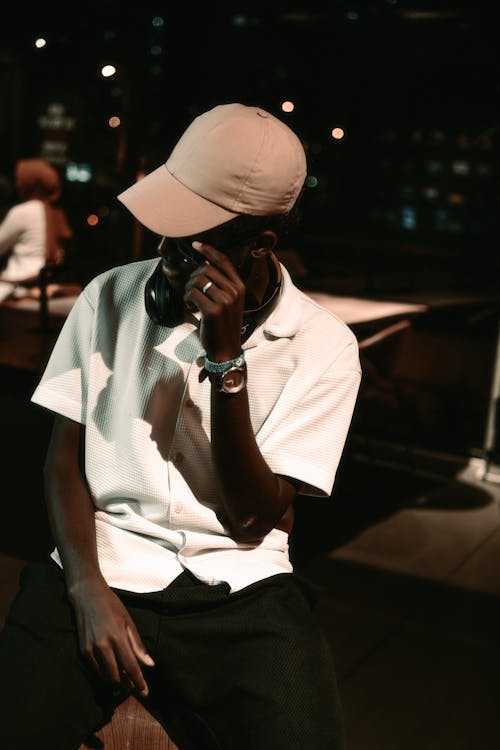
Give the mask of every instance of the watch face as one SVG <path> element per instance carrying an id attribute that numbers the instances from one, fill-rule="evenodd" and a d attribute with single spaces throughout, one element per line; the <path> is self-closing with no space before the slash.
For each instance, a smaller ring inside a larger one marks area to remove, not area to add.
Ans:
<path id="1" fill-rule="evenodd" d="M 221 383 L 220 390 L 227 393 L 236 393 L 242 390 L 245 386 L 246 382 L 245 371 L 243 368 L 233 367 L 223 374 L 221 378 Z"/>

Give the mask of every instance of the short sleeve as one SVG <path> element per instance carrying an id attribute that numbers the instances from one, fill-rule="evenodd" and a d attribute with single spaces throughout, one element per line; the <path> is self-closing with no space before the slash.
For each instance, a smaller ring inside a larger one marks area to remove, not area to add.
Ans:
<path id="1" fill-rule="evenodd" d="M 57 339 L 41 379 L 31 398 L 34 403 L 81 423 L 85 423 L 88 375 L 92 348 L 94 317 L 94 310 L 89 298 L 90 294 L 87 287 L 78 297 L 69 314 Z"/>
<path id="2" fill-rule="evenodd" d="M 259 436 L 260 449 L 267 463 L 274 473 L 289 476 L 300 481 L 299 492 L 308 495 L 327 496 L 331 494 L 335 477 L 350 426 L 360 384 L 361 375 L 357 342 L 353 339 L 335 361 L 312 382 L 300 372 L 290 379 L 264 428 Z"/>

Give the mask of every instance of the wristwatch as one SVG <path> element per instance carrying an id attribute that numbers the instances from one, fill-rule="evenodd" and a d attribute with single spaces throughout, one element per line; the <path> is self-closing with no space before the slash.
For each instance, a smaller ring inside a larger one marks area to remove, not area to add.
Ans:
<path id="1" fill-rule="evenodd" d="M 223 362 L 215 362 L 205 357 L 205 370 L 208 374 L 211 384 L 215 387 L 218 392 L 233 394 L 240 392 L 246 386 L 247 376 L 247 371 L 244 352 L 242 351 L 238 356 L 230 360 Z"/>
<path id="2" fill-rule="evenodd" d="M 245 388 L 247 379 L 247 374 L 246 365 L 240 366 L 232 366 L 221 373 L 209 373 L 209 377 L 212 384 L 216 389 L 219 392 L 230 394 L 234 394 L 239 392 Z"/>

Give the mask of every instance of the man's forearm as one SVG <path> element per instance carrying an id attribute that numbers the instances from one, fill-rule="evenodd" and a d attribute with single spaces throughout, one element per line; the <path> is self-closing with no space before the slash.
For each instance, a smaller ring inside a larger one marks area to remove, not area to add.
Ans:
<path id="1" fill-rule="evenodd" d="M 67 583 L 69 589 L 78 581 L 83 578 L 100 577 L 97 553 L 94 509 L 86 487 L 78 487 L 78 481 L 72 481 L 71 492 L 65 492 L 60 485 L 60 478 L 56 481 L 52 480 L 47 481 L 46 490 L 46 502 L 51 529 L 63 566 Z"/>
<path id="2" fill-rule="evenodd" d="M 231 532 L 238 541 L 258 542 L 277 524 L 293 500 L 295 494 L 292 486 L 282 480 L 272 472 L 262 455 L 255 439 L 249 413 L 248 395 L 246 389 L 231 395 L 220 393 L 212 386 L 211 407 L 211 431 L 212 453 L 222 491 L 225 515 Z"/>
<path id="3" fill-rule="evenodd" d="M 58 419 L 55 424 L 47 457 L 44 474 L 46 507 L 53 536 L 64 568 L 68 589 L 84 578 L 102 578 L 99 567 L 97 552 L 95 520 L 95 510 L 89 490 L 80 469 L 78 460 L 80 433 L 80 425 L 66 420 Z"/>

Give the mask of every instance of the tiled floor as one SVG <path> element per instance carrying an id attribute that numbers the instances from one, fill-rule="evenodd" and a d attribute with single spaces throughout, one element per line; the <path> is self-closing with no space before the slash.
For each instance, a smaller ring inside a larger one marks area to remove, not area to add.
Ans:
<path id="1" fill-rule="evenodd" d="M 409 502 L 402 495 L 400 508 L 356 533 L 348 541 L 308 562 L 305 574 L 323 588 L 319 612 L 328 634 L 336 660 L 345 711 L 349 750 L 487 750 L 500 749 L 500 639 L 500 546 L 500 486 L 485 485 L 476 479 L 474 466 Z M 483 501 L 477 505 L 463 503 L 463 488 L 476 491 Z M 378 471 L 378 482 L 395 470 Z M 365 465 L 367 480 L 371 472 Z M 343 503 L 342 492 L 336 502 Z"/>
<path id="2" fill-rule="evenodd" d="M 452 478 L 415 499 L 410 507 L 403 507 L 387 519 L 375 524 L 333 553 L 333 559 L 353 562 L 361 565 L 381 567 L 385 570 L 425 578 L 500 596 L 500 515 L 499 510 L 500 486 L 485 484 L 477 478 L 477 464 L 472 463 Z"/>
<path id="3" fill-rule="evenodd" d="M 344 707 L 349 750 L 500 750 L 500 484 L 481 479 L 481 463 L 474 459 L 436 463 L 431 472 L 417 456 L 406 466 L 376 460 L 376 451 L 361 450 L 363 443 L 353 434 L 331 500 L 300 500 L 297 509 L 297 530 L 292 547 L 301 573 L 319 586 L 318 612 L 334 653 Z M 40 467 L 50 424 L 47 417 L 30 407 L 27 396 L 50 349 L 52 336 L 33 333 L 33 320 L 6 326 L 7 320 L 2 315 L 0 347 L 0 408 L 5 439 L 2 455 L 2 496 L 6 499 L 0 538 L 0 620 L 17 588 L 17 574 L 30 554 L 43 554 L 49 539 L 40 499 Z M 21 487 L 32 499 L 29 512 L 20 513 Z"/>

